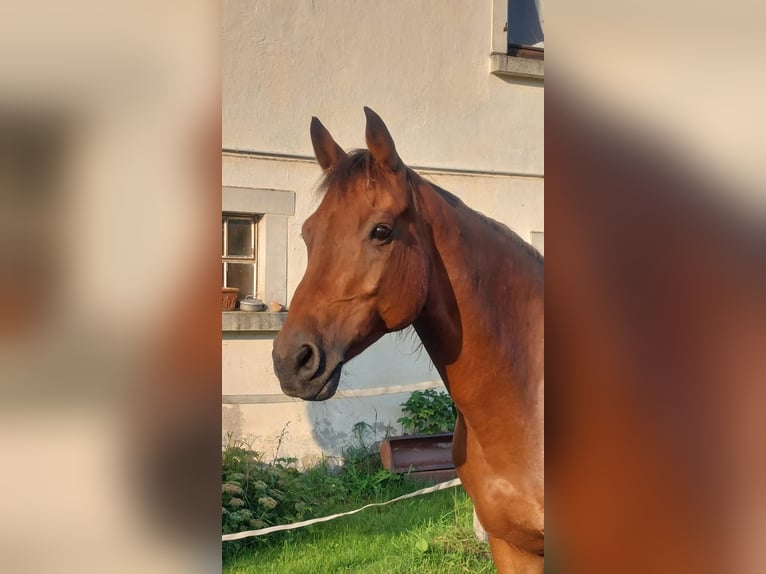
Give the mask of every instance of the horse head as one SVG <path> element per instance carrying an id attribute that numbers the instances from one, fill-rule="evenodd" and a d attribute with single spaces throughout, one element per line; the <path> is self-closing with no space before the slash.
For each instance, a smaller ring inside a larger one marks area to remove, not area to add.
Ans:
<path id="1" fill-rule="evenodd" d="M 367 149 L 346 154 L 318 119 L 312 118 L 311 137 L 316 159 L 325 173 L 321 185 L 324 195 L 318 209 L 303 223 L 302 234 L 308 253 L 307 269 L 295 292 L 285 324 L 274 341 L 273 354 L 274 367 L 284 393 L 307 400 L 325 400 L 333 396 L 338 386 L 342 365 L 368 347 L 386 333 L 404 328 L 414 321 L 425 304 L 429 279 L 429 249 L 427 224 L 417 215 L 417 201 L 411 181 L 414 174 L 400 159 L 388 129 L 376 113 L 365 107 Z"/>

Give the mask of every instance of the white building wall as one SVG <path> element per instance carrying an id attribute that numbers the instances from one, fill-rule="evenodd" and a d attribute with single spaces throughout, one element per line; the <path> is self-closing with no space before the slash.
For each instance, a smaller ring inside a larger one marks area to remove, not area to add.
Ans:
<path id="1" fill-rule="evenodd" d="M 314 187 L 322 172 L 314 161 L 308 129 L 311 116 L 318 116 L 343 148 L 364 147 L 364 104 L 378 112 L 387 124 L 403 160 L 431 180 L 462 198 L 467 204 L 510 226 L 525 239 L 541 242 L 543 226 L 543 82 L 538 80 L 503 78 L 490 74 L 492 2 L 415 2 L 399 0 L 377 3 L 345 0 L 281 1 L 224 1 L 223 58 L 223 185 L 295 191 L 295 215 L 288 217 L 286 251 L 288 304 L 306 266 L 306 251 L 299 234 L 302 223 L 319 203 Z M 295 402 L 282 395 L 271 367 L 271 343 L 274 333 L 228 332 L 223 337 L 223 391 L 225 404 L 223 431 L 253 441 L 255 448 L 273 456 L 281 430 L 289 423 L 278 453 L 306 461 L 323 454 L 337 455 L 352 440 L 351 427 L 359 421 L 397 427 L 398 405 L 408 397 L 409 391 L 370 397 L 335 398 L 323 403 Z M 345 367 L 340 391 L 356 391 L 402 385 L 417 389 L 439 380 L 424 353 L 412 357 L 412 343 L 389 335 Z"/>

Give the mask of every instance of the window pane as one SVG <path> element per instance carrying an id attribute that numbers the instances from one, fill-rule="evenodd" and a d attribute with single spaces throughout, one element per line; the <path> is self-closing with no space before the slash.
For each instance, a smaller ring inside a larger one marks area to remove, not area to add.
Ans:
<path id="1" fill-rule="evenodd" d="M 228 251 L 227 255 L 241 257 L 253 257 L 253 236 L 252 238 L 253 225 L 252 220 L 244 219 L 236 219 L 230 218 L 228 221 Z"/>
<path id="2" fill-rule="evenodd" d="M 536 0 L 509 0 L 508 5 L 508 27 L 507 38 L 509 47 L 520 46 L 537 46 L 541 47 L 544 40 L 544 34 L 541 25 L 540 17 Z"/>
<path id="3" fill-rule="evenodd" d="M 235 287 L 239 288 L 238 299 L 241 300 L 247 295 L 254 295 L 254 265 L 252 264 L 227 262 L 227 278 L 226 285 L 229 287 Z"/>

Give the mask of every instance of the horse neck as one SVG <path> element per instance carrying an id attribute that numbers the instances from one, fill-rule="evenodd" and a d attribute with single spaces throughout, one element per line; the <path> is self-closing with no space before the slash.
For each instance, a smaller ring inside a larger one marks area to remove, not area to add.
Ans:
<path id="1" fill-rule="evenodd" d="M 507 393 L 518 395 L 520 387 L 528 388 L 531 401 L 539 395 L 537 381 L 542 381 L 543 301 L 543 275 L 541 262 L 523 242 L 509 230 L 470 209 L 458 200 L 447 199 L 427 182 L 420 180 L 418 184 L 418 209 L 428 224 L 432 253 L 428 298 L 423 310 L 414 325 L 426 349 L 459 407 L 463 409 L 485 389 L 481 385 L 492 384 L 493 395 L 500 398 Z"/>

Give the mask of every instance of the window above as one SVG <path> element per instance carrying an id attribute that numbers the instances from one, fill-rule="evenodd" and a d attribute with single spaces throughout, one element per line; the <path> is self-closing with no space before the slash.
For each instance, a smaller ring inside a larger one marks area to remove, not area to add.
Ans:
<path id="1" fill-rule="evenodd" d="M 542 80 L 544 76 L 544 21 L 542 15 L 542 0 L 493 0 L 492 25 L 492 41 L 490 57 L 490 70 L 492 74 L 503 77 L 511 77 Z"/>
<path id="2" fill-rule="evenodd" d="M 544 49 L 544 35 L 540 7 L 541 0 L 508 0 L 506 27 L 507 37 L 507 53 L 512 54 L 514 50 L 521 48 L 529 48 Z"/>

